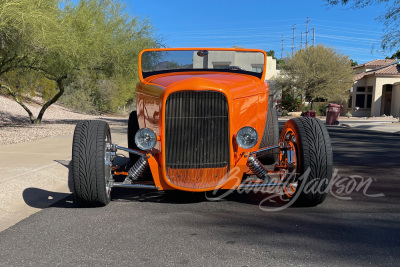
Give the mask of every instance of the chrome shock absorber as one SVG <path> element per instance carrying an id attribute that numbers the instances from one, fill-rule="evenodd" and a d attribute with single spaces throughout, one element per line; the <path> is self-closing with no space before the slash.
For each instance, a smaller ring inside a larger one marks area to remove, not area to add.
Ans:
<path id="1" fill-rule="evenodd" d="M 271 178 L 268 174 L 268 172 L 266 168 L 264 166 L 254 155 L 250 155 L 247 162 L 247 165 L 252 172 L 260 179 L 264 180 L 264 181 L 268 182 L 272 179 Z"/>
<path id="2" fill-rule="evenodd" d="M 124 183 L 131 184 L 132 182 L 133 181 L 138 179 L 140 175 L 144 172 L 148 165 L 148 162 L 146 156 L 143 156 L 138 159 L 138 160 L 130 169 L 128 173 L 128 176 L 125 178 Z"/>

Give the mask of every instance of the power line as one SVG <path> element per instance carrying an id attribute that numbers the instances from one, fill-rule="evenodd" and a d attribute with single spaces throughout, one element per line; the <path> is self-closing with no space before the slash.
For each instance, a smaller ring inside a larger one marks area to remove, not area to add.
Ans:
<path id="1" fill-rule="evenodd" d="M 341 32 L 346 31 L 348 34 L 349 32 L 352 34 L 365 35 L 380 36 L 382 35 L 382 31 L 372 31 L 364 30 L 357 28 L 339 27 L 331 26 L 320 24 L 313 24 L 321 28 L 330 30 L 331 31 L 339 31 Z"/>
<path id="2" fill-rule="evenodd" d="M 282 35 L 282 45 L 281 56 L 281 60 L 283 58 L 284 44 L 284 35 Z"/>

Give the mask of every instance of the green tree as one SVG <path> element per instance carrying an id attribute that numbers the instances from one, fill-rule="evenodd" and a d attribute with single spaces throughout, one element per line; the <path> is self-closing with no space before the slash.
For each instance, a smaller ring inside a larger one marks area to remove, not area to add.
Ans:
<path id="1" fill-rule="evenodd" d="M 179 69 L 180 67 L 180 66 L 176 61 L 172 60 L 171 60 L 167 62 L 166 63 L 166 69 Z"/>
<path id="2" fill-rule="evenodd" d="M 97 80 L 112 80 L 115 84 L 124 85 L 113 91 L 118 101 L 109 106 L 125 102 L 132 97 L 131 86 L 137 79 L 137 60 L 140 50 L 146 47 L 158 47 L 158 40 L 153 35 L 152 28 L 148 21 L 129 16 L 124 12 L 124 8 L 118 1 L 110 0 L 81 0 L 77 3 L 66 1 L 62 2 L 55 0 L 51 1 L 33 0 L 9 0 L 0 2 L 0 9 L 2 13 L 0 17 L 0 70 L 1 88 L 6 89 L 14 98 L 28 113 L 32 123 L 40 123 L 47 108 L 54 103 L 63 95 L 65 83 L 68 77 L 76 77 L 77 72 L 91 73 L 90 78 Z M 36 119 L 24 104 L 21 97 L 28 89 L 21 86 L 30 72 L 36 72 L 54 82 L 56 90 L 52 89 L 50 82 L 42 93 L 47 93 L 45 101 Z M 12 72 L 20 72 L 26 70 L 22 76 L 5 75 Z M 97 88 L 99 92 L 105 87 L 98 83 Z M 49 92 L 54 92 L 51 98 Z"/>
<path id="3" fill-rule="evenodd" d="M 26 91 L 21 77 L 32 78 L 32 72 L 22 72 L 21 68 L 29 68 L 35 66 L 40 66 L 40 63 L 47 53 L 58 45 L 57 36 L 60 31 L 59 8 L 60 1 L 54 0 L 45 1 L 25 0 L 10 0 L 8 1 L 0 1 L 0 8 L 1 12 L 0 19 L 0 76 L 1 88 L 5 90 L 26 110 L 29 115 L 31 121 L 34 122 L 35 118 L 32 113 L 23 103 L 21 97 L 22 92 Z M 33 91 L 29 88 L 28 91 Z"/>
<path id="4" fill-rule="evenodd" d="M 398 47 L 400 43 L 400 0 L 324 0 L 331 6 L 340 5 L 350 5 L 354 8 L 362 8 L 373 5 L 380 4 L 386 4 L 386 11 L 377 18 L 385 24 L 385 33 L 382 37 L 381 45 L 384 50 L 389 50 L 389 51 Z"/>
<path id="5" fill-rule="evenodd" d="M 326 99 L 345 99 L 347 96 L 346 92 L 351 88 L 354 80 L 354 73 L 348 57 L 338 52 L 331 47 L 327 47 L 322 45 L 314 46 L 304 50 L 300 50 L 291 58 L 286 58 L 284 67 L 280 75 L 276 81 L 278 87 L 282 88 L 284 94 L 290 94 L 294 98 L 301 96 L 305 97 L 309 102 L 319 98 Z"/>
<path id="6" fill-rule="evenodd" d="M 350 63 L 352 67 L 357 66 L 359 65 L 357 61 L 355 61 L 352 59 L 350 59 Z"/>
<path id="7" fill-rule="evenodd" d="M 87 73 L 79 76 L 93 81 L 87 89 L 97 109 L 105 111 L 108 110 L 114 110 L 133 100 L 135 95 L 135 85 L 138 79 L 138 68 L 137 64 L 140 51 L 145 48 L 159 47 L 161 45 L 160 37 L 154 36 L 152 25 L 146 20 L 127 15 L 124 11 L 124 6 L 118 2 L 110 0 L 97 1 L 93 0 L 81 0 L 78 5 L 67 6 L 65 13 L 68 21 L 72 21 L 73 31 L 78 33 L 79 38 L 83 44 L 80 52 L 85 62 L 82 67 L 78 67 L 80 71 Z M 82 17 L 87 19 L 82 21 Z"/>
<path id="8" fill-rule="evenodd" d="M 272 58 L 276 59 L 275 55 L 275 51 L 273 50 L 268 50 L 270 51 L 266 51 L 266 53 L 267 55 L 272 57 Z"/>
<path id="9" fill-rule="evenodd" d="M 276 59 L 277 67 L 279 69 L 281 69 L 283 64 L 284 64 L 284 60 L 283 59 L 279 59 L 275 57 L 275 51 L 273 50 L 268 50 L 270 51 L 266 51 L 266 53 L 267 55 L 273 57 L 271 58 Z"/>
<path id="10" fill-rule="evenodd" d="M 396 50 L 398 51 L 395 53 L 390 57 L 386 57 L 386 59 L 400 59 L 400 50 Z"/>

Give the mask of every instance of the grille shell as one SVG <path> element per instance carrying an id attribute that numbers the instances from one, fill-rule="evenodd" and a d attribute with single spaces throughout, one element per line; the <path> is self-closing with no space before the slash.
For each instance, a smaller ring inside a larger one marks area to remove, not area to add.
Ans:
<path id="1" fill-rule="evenodd" d="M 168 96 L 165 109 L 165 161 L 167 177 L 174 184 L 182 187 L 195 188 L 206 188 L 218 185 L 226 180 L 226 175 L 229 169 L 229 153 L 230 149 L 229 126 L 229 112 L 228 103 L 226 97 L 223 93 L 212 91 L 179 91 Z"/>

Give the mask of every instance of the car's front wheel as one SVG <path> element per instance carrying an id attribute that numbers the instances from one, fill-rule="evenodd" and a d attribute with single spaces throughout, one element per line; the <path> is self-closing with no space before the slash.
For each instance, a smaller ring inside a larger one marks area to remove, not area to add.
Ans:
<path id="1" fill-rule="evenodd" d="M 325 126 L 319 119 L 306 117 L 292 119 L 286 122 L 282 131 L 280 138 L 280 142 L 288 142 L 295 147 L 295 170 L 297 173 L 293 181 L 288 188 L 284 188 L 285 194 L 292 200 L 295 206 L 315 206 L 322 203 L 326 198 L 329 184 L 332 177 L 332 168 L 333 160 L 331 143 L 329 135 Z"/>
<path id="2" fill-rule="evenodd" d="M 112 176 L 111 172 L 112 162 L 112 155 L 110 150 L 111 142 L 111 135 L 109 125 L 103 121 L 81 121 L 76 126 L 73 138 L 72 159 L 72 175 L 74 187 L 74 194 L 78 207 L 98 207 L 107 205 L 110 201 L 111 186 Z"/>

